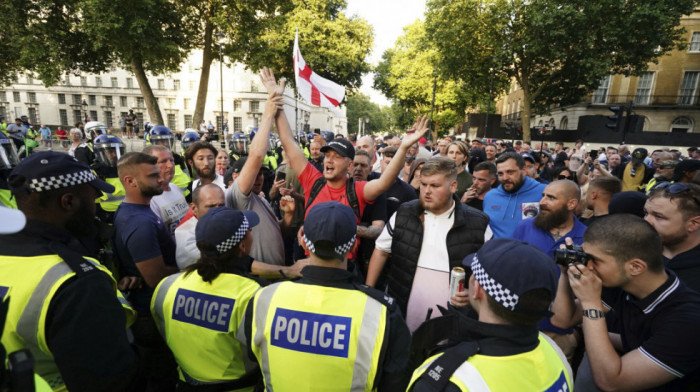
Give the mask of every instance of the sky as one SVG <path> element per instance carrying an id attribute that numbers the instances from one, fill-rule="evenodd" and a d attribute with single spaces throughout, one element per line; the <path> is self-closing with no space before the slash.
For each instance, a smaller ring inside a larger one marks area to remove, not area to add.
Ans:
<path id="1" fill-rule="evenodd" d="M 374 45 L 373 50 L 368 60 L 371 65 L 377 65 L 380 61 L 384 51 L 393 47 L 396 40 L 403 32 L 403 27 L 412 23 L 417 19 L 422 19 L 425 8 L 425 0 L 348 0 L 347 15 L 357 15 L 367 20 L 374 30 Z M 390 101 L 380 92 L 371 88 L 373 81 L 373 73 L 364 75 L 360 92 L 370 96 L 371 101 L 381 105 L 390 105 Z"/>

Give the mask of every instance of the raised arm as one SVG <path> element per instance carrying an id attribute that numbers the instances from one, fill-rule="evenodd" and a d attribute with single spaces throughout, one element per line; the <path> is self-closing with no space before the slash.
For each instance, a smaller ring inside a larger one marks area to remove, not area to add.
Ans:
<path id="1" fill-rule="evenodd" d="M 277 111 L 275 118 L 276 126 L 278 130 L 279 136 L 289 164 L 295 173 L 299 176 L 304 170 L 308 162 L 303 152 L 294 139 L 290 125 L 283 109 Z M 269 93 L 273 93 L 277 96 L 283 97 L 284 93 L 284 80 L 279 85 L 276 81 L 273 72 L 268 69 L 265 77 L 261 79 Z"/>
<path id="2" fill-rule="evenodd" d="M 364 195 L 366 200 L 371 201 L 375 200 L 378 196 L 388 190 L 395 181 L 399 173 L 404 166 L 404 161 L 408 148 L 419 141 L 422 136 L 429 130 L 427 116 L 418 117 L 411 131 L 408 132 L 391 162 L 382 174 L 380 178 L 371 181 L 366 184 L 364 188 Z"/>
<path id="3" fill-rule="evenodd" d="M 247 160 L 238 179 L 238 187 L 243 194 L 248 195 L 252 189 L 269 147 L 269 139 L 270 131 L 275 114 L 282 106 L 282 96 L 275 95 L 274 91 L 269 93 L 261 123 L 255 137 L 251 143 Z M 268 69 L 262 69 L 260 77 L 263 82 L 273 74 Z M 284 88 L 284 81 L 280 86 Z"/>

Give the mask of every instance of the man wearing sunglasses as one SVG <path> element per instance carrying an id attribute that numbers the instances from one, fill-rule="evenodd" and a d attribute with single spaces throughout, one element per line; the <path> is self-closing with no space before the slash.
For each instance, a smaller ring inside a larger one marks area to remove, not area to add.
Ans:
<path id="1" fill-rule="evenodd" d="M 696 291 L 700 291 L 700 186 L 690 183 L 673 183 L 665 182 L 659 184 L 650 193 L 644 208 L 646 215 L 645 220 L 652 225 L 659 234 L 662 240 L 664 261 L 666 267 L 674 271 L 685 284 Z"/>
<path id="2" fill-rule="evenodd" d="M 654 169 L 645 165 L 644 162 L 648 155 L 648 151 L 644 148 L 636 148 L 631 155 L 630 161 L 616 167 L 611 173 L 622 180 L 622 191 L 638 191 L 654 177 Z"/>

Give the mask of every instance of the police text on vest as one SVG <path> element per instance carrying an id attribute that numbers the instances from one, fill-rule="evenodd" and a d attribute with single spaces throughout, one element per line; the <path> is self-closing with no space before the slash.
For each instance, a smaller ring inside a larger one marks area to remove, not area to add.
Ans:
<path id="1" fill-rule="evenodd" d="M 176 294 L 172 314 L 172 318 L 179 321 L 196 325 L 202 327 L 223 332 L 228 332 L 233 308 L 235 303 L 234 299 L 206 294 L 180 288 Z"/>
<path id="2" fill-rule="evenodd" d="M 346 317 L 297 311 L 282 308 L 278 308 L 275 313 L 271 331 L 271 345 L 302 352 L 348 358 L 352 318 Z"/>

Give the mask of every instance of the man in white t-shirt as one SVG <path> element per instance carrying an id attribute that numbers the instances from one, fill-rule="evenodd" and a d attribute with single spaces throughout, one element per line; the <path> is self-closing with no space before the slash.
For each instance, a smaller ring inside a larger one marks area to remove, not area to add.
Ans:
<path id="1" fill-rule="evenodd" d="M 488 217 L 483 213 L 460 202 L 455 195 L 457 170 L 455 163 L 448 158 L 436 156 L 426 162 L 421 172 L 420 199 L 403 203 L 391 218 L 376 242 L 370 263 L 366 282 L 370 287 L 375 285 L 387 260 L 391 257 L 388 273 L 388 294 L 395 298 L 404 315 L 410 330 L 414 331 L 425 319 L 432 307 L 432 316 L 439 316 L 436 305 L 446 306 L 448 301 L 457 306 L 468 306 L 468 293 L 464 291 L 450 297 L 449 286 L 449 275 L 452 268 L 461 265 L 463 258 L 479 249 L 484 242 L 488 226 Z"/>
<path id="2" fill-rule="evenodd" d="M 148 145 L 141 152 L 156 157 L 158 160 L 157 164 L 163 179 L 162 187 L 163 193 L 152 198 L 150 202 L 151 210 L 161 219 L 173 237 L 176 228 L 189 209 L 189 205 L 186 201 L 184 196 L 178 187 L 171 183 L 175 173 L 175 166 L 173 154 L 167 147 L 159 145 Z"/>

